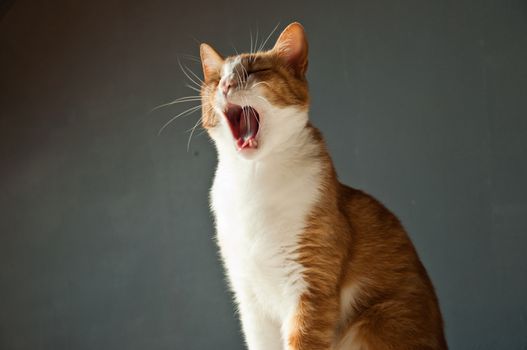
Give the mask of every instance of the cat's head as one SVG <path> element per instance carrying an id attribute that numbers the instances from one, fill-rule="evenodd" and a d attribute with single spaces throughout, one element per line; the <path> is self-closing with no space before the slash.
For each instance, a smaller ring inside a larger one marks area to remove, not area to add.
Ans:
<path id="1" fill-rule="evenodd" d="M 303 27 L 298 23 L 291 23 L 281 34 L 272 49 L 267 51 L 237 55 L 224 58 L 208 44 L 201 44 L 200 53 L 204 77 L 204 82 L 201 89 L 202 103 L 202 124 L 216 144 L 220 152 L 230 152 L 248 159 L 259 159 L 289 146 L 306 126 L 309 101 L 308 89 L 306 77 L 308 47 Z"/>

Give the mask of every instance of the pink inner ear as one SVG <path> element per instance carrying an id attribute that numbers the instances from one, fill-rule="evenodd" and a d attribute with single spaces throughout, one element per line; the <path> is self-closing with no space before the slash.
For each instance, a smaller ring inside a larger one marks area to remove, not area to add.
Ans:
<path id="1" fill-rule="evenodd" d="M 307 55 L 308 47 L 303 28 L 299 23 L 292 23 L 282 33 L 278 39 L 273 50 L 276 50 L 279 56 L 283 58 L 286 62 L 302 74 L 304 74 L 307 67 Z"/>
<path id="2" fill-rule="evenodd" d="M 206 44 L 202 44 L 200 47 L 200 53 L 205 81 L 208 81 L 213 74 L 219 74 L 224 61 L 223 57 L 216 52 L 213 48 Z"/>

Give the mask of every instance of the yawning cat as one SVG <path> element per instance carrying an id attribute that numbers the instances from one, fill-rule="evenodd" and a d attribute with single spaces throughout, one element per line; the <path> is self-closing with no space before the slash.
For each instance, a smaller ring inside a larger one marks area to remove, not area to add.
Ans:
<path id="1" fill-rule="evenodd" d="M 320 132 L 310 124 L 308 117 L 309 97 L 306 77 L 308 47 L 303 27 L 293 22 L 281 33 L 272 50 L 239 55 L 224 58 L 206 43 L 200 49 L 204 78 L 201 90 L 203 114 L 201 122 L 215 143 L 218 154 L 218 164 L 211 192 L 211 204 L 215 219 L 218 242 L 231 287 L 235 294 L 247 346 L 250 350 L 403 349 L 446 349 L 442 319 L 434 289 L 412 244 L 396 216 L 371 196 L 340 183 Z"/>

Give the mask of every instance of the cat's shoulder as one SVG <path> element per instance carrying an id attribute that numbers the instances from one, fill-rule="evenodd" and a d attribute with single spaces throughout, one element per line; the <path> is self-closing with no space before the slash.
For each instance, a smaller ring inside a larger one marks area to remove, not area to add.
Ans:
<path id="1" fill-rule="evenodd" d="M 348 215 L 352 222 L 373 225 L 392 225 L 400 227 L 401 223 L 395 214 L 391 211 L 382 203 L 378 199 L 362 190 L 354 188 L 344 184 L 340 184 L 339 199 L 340 208 Z"/>

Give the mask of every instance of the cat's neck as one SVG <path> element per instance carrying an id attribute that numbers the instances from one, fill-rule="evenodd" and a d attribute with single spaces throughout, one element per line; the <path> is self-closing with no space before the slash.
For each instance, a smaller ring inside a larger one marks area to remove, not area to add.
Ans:
<path id="1" fill-rule="evenodd" d="M 308 122 L 304 128 L 296 135 L 278 149 L 257 160 L 252 160 L 244 159 L 233 151 L 229 150 L 219 150 L 219 157 L 218 170 L 228 172 L 232 177 L 240 180 L 245 179 L 252 181 L 271 177 L 272 178 L 282 179 L 284 184 L 287 184 L 288 180 L 295 181 L 305 177 L 314 177 L 318 178 L 320 183 L 324 183 L 325 188 L 329 182 L 332 184 L 337 182 L 336 175 L 333 165 L 320 131 Z"/>

